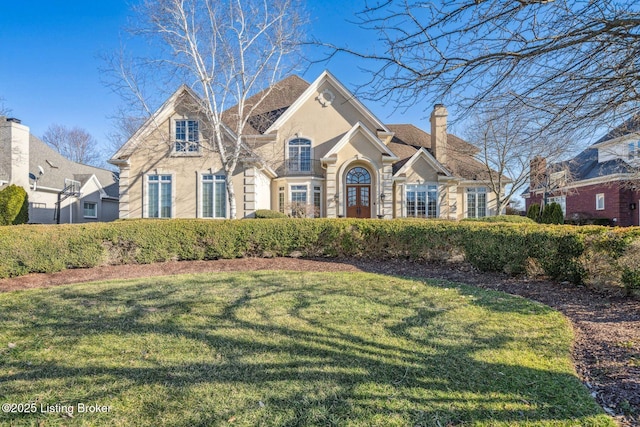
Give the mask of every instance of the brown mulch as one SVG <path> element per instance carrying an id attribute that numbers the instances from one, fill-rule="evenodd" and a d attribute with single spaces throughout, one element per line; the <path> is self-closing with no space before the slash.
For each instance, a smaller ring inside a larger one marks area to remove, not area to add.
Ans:
<path id="1" fill-rule="evenodd" d="M 444 279 L 502 291 L 541 302 L 559 310 L 571 320 L 575 331 L 576 339 L 573 355 L 579 376 L 603 408 L 623 426 L 640 426 L 640 301 L 621 297 L 603 295 L 585 288 L 569 284 L 509 277 L 497 274 L 480 273 L 467 265 L 428 265 L 403 261 L 321 260 L 286 258 L 244 258 L 231 260 L 169 262 L 160 264 L 104 266 L 95 268 L 70 270 L 49 274 L 35 274 L 9 279 L 0 279 L 0 292 L 98 280 L 132 278 L 189 273 L 258 270 L 327 271 L 363 271 L 415 277 Z"/>

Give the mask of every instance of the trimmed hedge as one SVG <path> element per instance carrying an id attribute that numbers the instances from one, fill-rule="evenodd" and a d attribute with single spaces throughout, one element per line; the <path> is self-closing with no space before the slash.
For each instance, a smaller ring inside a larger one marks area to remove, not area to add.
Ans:
<path id="1" fill-rule="evenodd" d="M 287 218 L 287 215 L 281 212 L 272 210 L 262 209 L 260 210 L 256 210 L 255 213 L 255 218 L 258 219 L 264 219 L 283 218 Z"/>
<path id="2" fill-rule="evenodd" d="M 619 229 L 544 225 L 406 219 L 388 220 L 316 219 L 265 219 L 259 221 L 154 220 L 128 220 L 119 222 L 52 226 L 42 225 L 0 227 L 0 277 L 16 276 L 32 272 L 51 272 L 69 268 L 89 267 L 108 264 L 149 263 L 171 260 L 197 260 L 256 256 L 261 257 L 289 256 L 294 253 L 311 257 L 350 257 L 376 259 L 410 259 L 420 262 L 467 261 L 482 271 L 496 271 L 514 274 L 538 271 L 554 279 L 591 284 L 606 277 L 611 286 L 632 290 L 640 286 L 640 228 Z"/>
<path id="3" fill-rule="evenodd" d="M 461 221 L 468 222 L 490 222 L 494 223 L 497 222 L 520 223 L 535 224 L 536 222 L 530 218 L 526 216 L 515 215 L 511 215 L 507 214 L 508 215 L 490 216 L 478 218 L 466 218 Z"/>

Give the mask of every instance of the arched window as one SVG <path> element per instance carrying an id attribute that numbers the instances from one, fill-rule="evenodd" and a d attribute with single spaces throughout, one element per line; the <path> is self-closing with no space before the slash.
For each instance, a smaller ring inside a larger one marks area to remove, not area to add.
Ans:
<path id="1" fill-rule="evenodd" d="M 361 167 L 355 167 L 348 172 L 346 178 L 346 184 L 371 184 L 371 178 L 369 172 L 365 169 Z"/>
<path id="2" fill-rule="evenodd" d="M 289 156 L 287 165 L 290 172 L 311 172 L 311 140 L 300 138 L 296 138 L 289 141 L 288 146 L 288 150 Z"/>

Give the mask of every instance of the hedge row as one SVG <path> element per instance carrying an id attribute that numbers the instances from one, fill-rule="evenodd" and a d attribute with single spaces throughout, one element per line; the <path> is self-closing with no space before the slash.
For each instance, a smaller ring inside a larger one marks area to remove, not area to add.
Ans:
<path id="1" fill-rule="evenodd" d="M 532 224 L 457 222 L 426 220 L 267 219 L 258 221 L 134 220 L 105 223 L 51 226 L 41 225 L 0 227 L 0 277 L 16 276 L 32 272 L 51 272 L 69 268 L 88 267 L 109 264 L 150 263 L 171 260 L 195 260 L 246 257 L 264 257 L 287 256 L 293 253 L 313 257 L 350 257 L 376 259 L 404 258 L 422 262 L 466 260 L 482 271 L 499 271 L 514 274 L 537 271 L 555 279 L 596 285 L 625 287 L 630 290 L 640 288 L 640 229 L 615 229 L 600 227 L 547 226 Z"/>

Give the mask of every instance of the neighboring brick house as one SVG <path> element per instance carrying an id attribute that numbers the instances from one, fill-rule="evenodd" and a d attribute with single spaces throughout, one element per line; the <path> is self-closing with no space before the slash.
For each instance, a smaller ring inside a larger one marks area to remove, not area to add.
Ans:
<path id="1" fill-rule="evenodd" d="M 231 177 L 225 175 L 216 149 L 206 136 L 206 123 L 189 105 L 197 104 L 197 95 L 184 84 L 113 156 L 109 162 L 120 167 L 120 218 L 166 217 L 171 218 L 229 218 L 225 181 L 232 178 L 236 195 L 237 217 L 252 217 L 257 209 L 278 210 L 293 216 L 382 218 L 405 217 L 426 217 L 456 219 L 496 214 L 495 196 L 488 190 L 488 175 L 483 165 L 474 158 L 478 148 L 446 132 L 448 111 L 441 104 L 435 107 L 431 116 L 431 135 L 412 125 L 385 125 L 332 75 L 325 70 L 311 85 L 295 75 L 278 82 L 260 103 L 243 132 L 247 150 L 241 163 Z M 235 107 L 223 113 L 223 120 L 235 115 Z M 263 97 L 261 93 L 246 102 L 251 106 Z"/>
<path id="2" fill-rule="evenodd" d="M 524 195 L 527 209 L 534 203 L 541 204 L 555 202 L 561 204 L 567 220 L 581 221 L 597 219 L 604 220 L 612 225 L 627 226 L 640 225 L 640 191 L 635 184 L 638 177 L 637 165 L 640 160 L 640 121 L 632 119 L 612 131 L 569 161 L 548 165 L 543 158 L 536 158 L 531 162 L 530 173 L 530 186 Z"/>
<path id="3" fill-rule="evenodd" d="M 29 223 L 81 223 L 101 221 L 111 221 L 118 218 L 118 187 L 116 174 L 109 170 L 78 163 L 68 160 L 35 136 L 31 134 L 29 128 L 16 119 L 0 116 L 0 190 L 6 186 L 14 184 L 23 187 L 27 192 L 29 199 Z"/>

